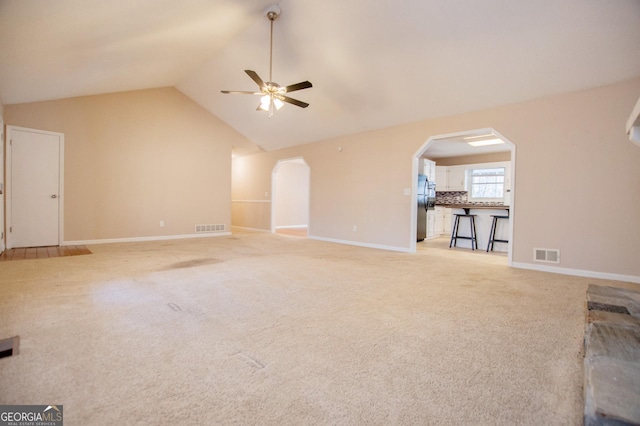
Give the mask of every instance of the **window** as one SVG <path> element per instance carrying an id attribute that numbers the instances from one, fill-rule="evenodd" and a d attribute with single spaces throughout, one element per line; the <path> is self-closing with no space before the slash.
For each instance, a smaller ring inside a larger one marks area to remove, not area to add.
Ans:
<path id="1" fill-rule="evenodd" d="M 470 186 L 470 191 L 469 198 L 488 201 L 491 200 L 503 199 L 505 186 L 505 167 L 493 167 L 491 168 L 481 168 L 469 170 Z"/>

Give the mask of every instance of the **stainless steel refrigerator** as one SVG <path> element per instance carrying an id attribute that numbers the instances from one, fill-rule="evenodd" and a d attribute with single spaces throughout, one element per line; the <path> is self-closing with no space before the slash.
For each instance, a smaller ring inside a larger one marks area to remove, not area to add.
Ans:
<path id="1" fill-rule="evenodd" d="M 424 240 L 427 235 L 427 210 L 433 210 L 435 205 L 435 182 L 430 182 L 426 175 L 420 174 L 418 176 L 417 201 L 417 241 L 419 242 Z"/>

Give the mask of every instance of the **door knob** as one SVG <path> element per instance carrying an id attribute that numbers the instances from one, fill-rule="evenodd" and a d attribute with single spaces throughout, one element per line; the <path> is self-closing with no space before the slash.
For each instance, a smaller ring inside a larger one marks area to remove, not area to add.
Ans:
<path id="1" fill-rule="evenodd" d="M 56 196 L 58 195 L 54 194 L 50 196 L 52 197 L 50 198 L 54 199 L 58 197 Z"/>

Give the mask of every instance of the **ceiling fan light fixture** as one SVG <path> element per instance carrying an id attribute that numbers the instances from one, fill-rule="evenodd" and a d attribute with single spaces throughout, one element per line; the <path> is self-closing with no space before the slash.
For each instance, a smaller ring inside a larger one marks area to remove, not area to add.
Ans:
<path id="1" fill-rule="evenodd" d="M 260 104 L 259 108 L 264 111 L 268 111 L 269 110 L 270 98 L 268 95 L 265 95 L 261 97 Z"/>
<path id="2" fill-rule="evenodd" d="M 263 97 L 262 95 L 260 102 L 260 106 L 259 108 L 264 111 L 269 111 L 269 108 L 271 100 L 271 96 L 269 95 L 264 95 Z M 273 97 L 274 107 L 275 105 L 276 111 L 277 110 L 281 109 L 284 104 L 281 100 L 275 97 Z"/>

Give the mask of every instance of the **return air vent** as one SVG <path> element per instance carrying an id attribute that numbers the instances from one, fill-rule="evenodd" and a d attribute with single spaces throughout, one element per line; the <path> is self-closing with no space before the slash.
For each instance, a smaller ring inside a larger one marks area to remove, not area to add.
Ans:
<path id="1" fill-rule="evenodd" d="M 7 339 L 0 340 L 0 358 L 10 357 L 18 354 L 19 344 L 19 336 L 15 336 Z"/>
<path id="2" fill-rule="evenodd" d="M 223 232 L 227 229 L 226 228 L 224 224 L 203 224 L 199 225 L 195 225 L 195 233 L 208 233 Z"/>
<path id="3" fill-rule="evenodd" d="M 560 263 L 560 251 L 557 249 L 546 249 L 534 248 L 534 260 L 540 262 L 556 263 Z"/>

